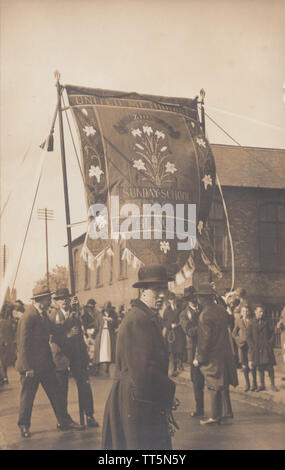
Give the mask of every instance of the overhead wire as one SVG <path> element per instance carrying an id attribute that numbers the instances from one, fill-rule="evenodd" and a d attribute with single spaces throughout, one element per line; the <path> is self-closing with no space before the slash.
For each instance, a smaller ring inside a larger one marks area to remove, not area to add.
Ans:
<path id="1" fill-rule="evenodd" d="M 2 209 L 1 208 L 0 219 L 1 219 L 3 215 L 11 197 L 13 193 L 13 191 L 14 190 L 11 190 L 8 195 Z M 25 161 L 31 147 L 31 144 L 29 144 L 28 148 L 24 154 L 24 155 L 19 166 L 19 171 L 23 165 Z M 21 175 L 20 171 L 16 173 L 17 174 L 15 183 L 16 183 L 17 182 Z M 18 185 L 15 184 L 14 187 L 13 189 Z"/>

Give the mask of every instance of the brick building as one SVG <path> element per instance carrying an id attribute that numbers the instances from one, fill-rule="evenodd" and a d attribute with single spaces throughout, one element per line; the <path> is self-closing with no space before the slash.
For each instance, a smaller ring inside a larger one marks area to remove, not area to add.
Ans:
<path id="1" fill-rule="evenodd" d="M 250 300 L 264 302 L 278 311 L 285 302 L 285 150 L 230 146 L 213 144 L 212 149 L 215 156 L 217 172 L 223 189 L 224 197 L 227 206 L 235 254 L 235 287 L 241 286 L 247 290 Z M 93 271 L 89 270 L 87 265 L 79 255 L 84 242 L 85 234 L 73 240 L 73 249 L 76 289 L 77 295 L 82 303 L 93 297 L 99 305 L 110 299 L 114 305 L 127 304 L 138 294 L 131 286 L 136 278 L 137 269 L 122 259 L 122 248 L 114 242 L 114 256 L 106 256 L 99 267 Z M 231 256 L 225 217 L 220 196 L 217 192 L 212 206 L 209 223 L 211 235 L 215 249 L 216 258 L 223 271 L 223 277 L 219 281 L 214 278 L 218 291 L 222 293 L 231 283 Z M 201 261 L 197 266 L 193 278 L 193 283 L 196 287 L 211 276 Z M 191 282 L 188 278 L 183 284 L 173 286 L 178 294 Z"/>

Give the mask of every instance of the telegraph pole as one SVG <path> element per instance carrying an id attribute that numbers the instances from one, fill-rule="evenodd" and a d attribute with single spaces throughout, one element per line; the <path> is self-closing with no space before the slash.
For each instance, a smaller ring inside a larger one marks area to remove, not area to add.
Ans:
<path id="1" fill-rule="evenodd" d="M 48 220 L 54 220 L 54 212 L 53 210 L 49 210 L 46 208 L 42 209 L 38 209 L 38 218 L 45 221 L 45 229 L 46 249 L 46 271 L 47 283 L 48 291 L 50 286 L 49 281 L 49 265 L 48 246 Z"/>

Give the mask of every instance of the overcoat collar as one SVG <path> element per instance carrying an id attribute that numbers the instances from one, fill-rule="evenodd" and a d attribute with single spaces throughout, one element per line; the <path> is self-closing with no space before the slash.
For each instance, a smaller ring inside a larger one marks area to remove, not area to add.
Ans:
<path id="1" fill-rule="evenodd" d="M 135 299 L 133 303 L 133 306 L 142 310 L 148 315 L 152 318 L 156 317 L 156 313 L 149 308 L 146 304 L 139 299 Z"/>
<path id="2" fill-rule="evenodd" d="M 263 318 L 259 320 L 257 319 L 255 319 L 258 330 L 261 331 L 265 328 L 266 328 L 267 325 L 267 321 Z"/>
<path id="3" fill-rule="evenodd" d="M 155 325 L 158 333 L 158 335 L 161 341 L 161 344 L 165 352 L 167 351 L 166 348 L 165 342 L 164 342 L 161 329 L 158 323 L 157 313 L 153 312 L 148 306 L 139 299 L 135 299 L 133 303 L 133 307 L 137 308 L 143 311 L 152 321 Z"/>

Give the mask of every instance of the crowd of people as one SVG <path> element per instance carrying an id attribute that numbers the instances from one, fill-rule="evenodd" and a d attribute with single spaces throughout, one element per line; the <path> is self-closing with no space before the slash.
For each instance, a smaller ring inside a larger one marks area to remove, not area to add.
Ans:
<path id="1" fill-rule="evenodd" d="M 13 303 L 5 302 L 0 313 L 0 387 L 10 382 L 7 374 L 8 366 L 15 366 L 20 375 L 21 393 L 18 423 L 23 437 L 29 437 L 33 404 L 39 384 L 43 386 L 56 416 L 58 429 L 63 431 L 67 429 L 82 430 L 85 424 L 90 427 L 99 427 L 94 415 L 93 393 L 89 381 L 89 375 L 110 375 L 110 364 L 116 363 L 114 383 L 106 404 L 103 428 L 103 449 L 171 449 L 171 436 L 177 426 L 172 414 L 178 403 L 175 393 L 175 383 L 171 378 L 176 376 L 189 364 L 196 408 L 191 413 L 192 418 L 199 417 L 202 425 L 218 424 L 224 419 L 233 418 L 229 387 L 238 385 L 237 369 L 241 368 L 244 378 L 244 392 L 265 390 L 265 372 L 267 371 L 272 391 L 278 392 L 274 379 L 274 367 L 276 363 L 273 346 L 275 330 L 262 304 L 251 306 L 244 289 L 228 290 L 222 296 L 218 295 L 214 283 L 202 285 L 197 291 L 193 286 L 185 288 L 183 297 L 167 290 L 168 279 L 163 266 L 141 267 L 135 287 L 139 289 L 139 296 L 127 307 L 121 305 L 117 310 L 110 301 L 99 309 L 95 299 L 90 299 L 81 307 L 77 298 L 71 295 L 68 288 L 60 288 L 52 293 L 46 288 L 34 289 L 31 305 L 25 306 L 20 299 Z M 78 390 L 80 414 L 80 425 L 74 421 L 68 411 L 68 387 L 70 375 L 74 379 Z M 204 390 L 206 386 L 209 394 L 211 411 L 207 419 L 204 415 Z M 284 313 L 277 326 L 284 333 L 285 325 Z"/>

